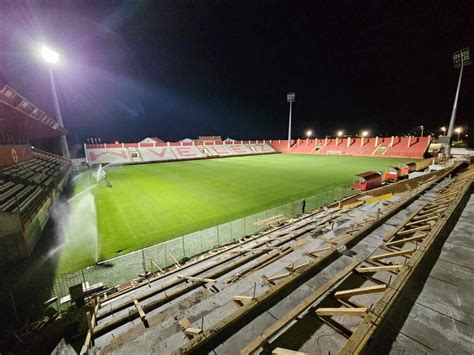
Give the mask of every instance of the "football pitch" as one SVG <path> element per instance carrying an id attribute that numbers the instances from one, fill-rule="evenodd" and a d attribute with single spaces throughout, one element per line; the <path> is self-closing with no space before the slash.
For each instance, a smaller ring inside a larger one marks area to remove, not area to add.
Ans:
<path id="1" fill-rule="evenodd" d="M 348 187 L 353 182 L 355 174 L 369 170 L 383 170 L 389 165 L 397 165 L 414 159 L 405 159 L 306 155 L 272 154 L 268 155 L 149 164 L 104 167 L 109 185 L 105 180 L 95 183 L 92 170 L 84 172 L 74 180 L 74 196 L 69 203 L 69 216 L 64 227 L 66 241 L 61 251 L 58 272 L 73 271 L 102 260 L 111 258 L 183 235 L 230 221 L 340 186 Z"/>

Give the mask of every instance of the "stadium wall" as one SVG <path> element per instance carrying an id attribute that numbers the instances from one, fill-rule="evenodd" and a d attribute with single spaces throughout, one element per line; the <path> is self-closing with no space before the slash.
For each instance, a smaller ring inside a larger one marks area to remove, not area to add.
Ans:
<path id="1" fill-rule="evenodd" d="M 278 152 L 271 145 L 264 141 L 239 141 L 225 142 L 217 141 L 213 142 L 203 141 L 196 141 L 194 142 L 174 142 L 152 143 L 133 143 L 111 144 L 88 144 L 84 145 L 85 153 L 87 161 L 90 165 L 101 164 L 109 164 L 113 163 L 126 164 L 190 160 L 235 156 L 269 154 Z"/>

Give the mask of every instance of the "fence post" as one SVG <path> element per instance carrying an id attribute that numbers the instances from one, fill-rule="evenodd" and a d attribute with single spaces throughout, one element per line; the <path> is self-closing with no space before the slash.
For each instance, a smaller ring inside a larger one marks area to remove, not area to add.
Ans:
<path id="1" fill-rule="evenodd" d="M 181 237 L 182 241 L 183 255 L 183 257 L 186 257 L 185 245 L 184 240 L 184 236 Z"/>
<path id="2" fill-rule="evenodd" d="M 144 248 L 141 249 L 142 253 L 142 263 L 143 269 L 145 273 L 147 272 L 146 268 L 145 253 Z"/>

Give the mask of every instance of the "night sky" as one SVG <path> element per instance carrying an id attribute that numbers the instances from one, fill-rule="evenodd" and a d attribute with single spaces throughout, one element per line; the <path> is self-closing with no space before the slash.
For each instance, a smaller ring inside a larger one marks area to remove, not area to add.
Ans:
<path id="1" fill-rule="evenodd" d="M 426 131 L 438 134 L 441 126 L 449 123 L 458 74 L 452 65 L 452 52 L 465 47 L 474 48 L 474 8 L 471 2 L 445 1 L 241 1 L 159 1 L 57 1 L 25 2 L 0 0 L 0 78 L 49 113 L 54 114 L 46 67 L 38 57 L 38 43 L 45 41 L 62 54 L 62 63 L 55 71 L 65 126 L 70 130 L 72 140 L 84 141 L 86 137 L 100 137 L 106 141 L 137 141 L 147 136 L 157 136 L 169 140 L 206 135 L 251 139 L 286 138 L 288 108 L 286 91 L 296 91 L 293 133 L 301 138 L 309 127 L 321 138 L 342 128 L 351 135 L 367 128 L 374 134 L 415 134 L 417 126 L 424 124 Z M 474 65 L 465 69 L 457 123 L 474 127 Z"/>

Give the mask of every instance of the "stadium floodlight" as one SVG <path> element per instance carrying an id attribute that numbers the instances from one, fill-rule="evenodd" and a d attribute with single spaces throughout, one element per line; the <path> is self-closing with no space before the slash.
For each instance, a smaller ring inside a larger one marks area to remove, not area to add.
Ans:
<path id="1" fill-rule="evenodd" d="M 440 132 L 441 130 L 444 134 L 446 131 L 446 127 L 444 126 L 440 128 Z"/>
<path id="2" fill-rule="evenodd" d="M 362 131 L 361 135 L 363 136 L 361 137 L 367 137 L 369 133 L 367 130 L 363 130 L 365 131 Z"/>
<path id="3" fill-rule="evenodd" d="M 339 137 L 342 137 L 344 133 L 342 130 L 340 130 L 337 132 L 337 136 Z"/>
<path id="4" fill-rule="evenodd" d="M 292 103 L 295 102 L 295 92 L 288 92 L 287 95 L 287 101 L 289 104 L 289 119 L 288 138 L 288 149 L 290 149 L 291 145 L 291 130 L 292 112 Z"/>
<path id="5" fill-rule="evenodd" d="M 59 62 L 60 54 L 52 50 L 48 47 L 46 45 L 42 45 L 41 48 L 41 53 L 43 60 L 49 64 L 55 64 Z"/>
<path id="6" fill-rule="evenodd" d="M 306 131 L 306 135 L 309 139 L 310 138 L 312 134 L 312 130 L 308 130 Z"/>
<path id="7" fill-rule="evenodd" d="M 52 50 L 45 45 L 41 45 L 41 54 L 43 59 L 48 65 L 50 77 L 50 82 L 56 115 L 57 122 L 64 128 L 57 92 L 53 74 L 52 65 L 59 62 L 60 54 Z M 62 151 L 63 156 L 68 159 L 70 159 L 70 155 L 66 137 L 65 135 L 61 135 L 60 140 Z"/>
<path id="8" fill-rule="evenodd" d="M 458 102 L 459 95 L 463 72 L 463 68 L 471 64 L 470 51 L 469 47 L 453 53 L 453 62 L 454 68 L 460 68 L 460 72 L 453 106 L 450 122 L 448 129 L 447 136 L 447 142 L 445 145 L 445 155 L 448 156 L 450 155 L 450 142 L 453 132 L 455 121 Z"/>
<path id="9" fill-rule="evenodd" d="M 458 142 L 460 139 L 460 134 L 462 133 L 462 129 L 461 127 L 457 127 L 454 131 L 458 135 L 457 140 Z"/>

